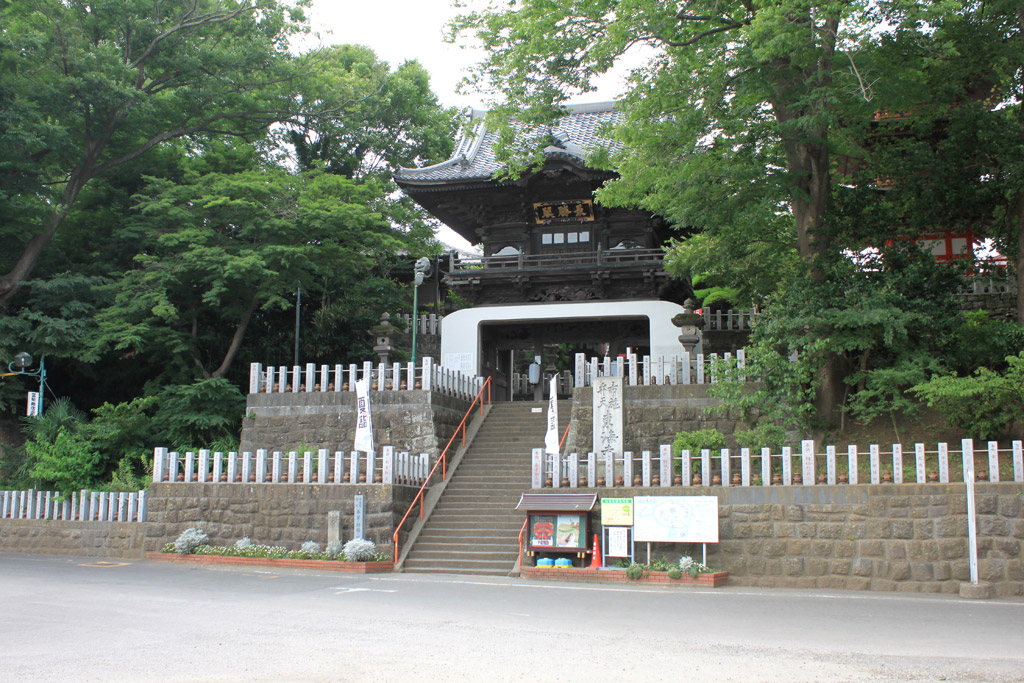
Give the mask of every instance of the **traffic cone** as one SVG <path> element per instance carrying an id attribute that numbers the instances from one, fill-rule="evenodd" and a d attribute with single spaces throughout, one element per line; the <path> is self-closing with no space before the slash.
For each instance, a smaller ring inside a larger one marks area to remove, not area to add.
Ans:
<path id="1" fill-rule="evenodd" d="M 594 533 L 594 539 L 591 564 L 589 568 L 594 569 L 598 569 L 602 567 L 602 562 L 598 534 Z"/>

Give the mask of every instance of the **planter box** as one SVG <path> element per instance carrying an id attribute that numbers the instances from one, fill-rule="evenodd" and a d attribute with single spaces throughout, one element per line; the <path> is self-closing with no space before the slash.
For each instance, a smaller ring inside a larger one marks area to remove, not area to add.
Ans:
<path id="1" fill-rule="evenodd" d="M 649 572 L 642 578 L 635 581 L 628 579 L 624 569 L 551 568 L 523 567 L 520 574 L 525 578 L 533 579 L 564 580 L 586 582 L 616 583 L 658 584 L 712 587 L 719 587 L 727 582 L 728 572 L 699 573 L 695 579 L 685 573 L 678 579 L 670 579 L 667 572 L 653 571 Z"/>
<path id="2" fill-rule="evenodd" d="M 327 560 L 311 560 L 268 558 L 257 558 L 230 556 L 204 555 L 180 555 L 176 553 L 150 552 L 145 555 L 147 560 L 210 565 L 268 566 L 286 568 L 313 569 L 353 573 L 380 573 L 393 571 L 394 562 L 351 562 Z"/>

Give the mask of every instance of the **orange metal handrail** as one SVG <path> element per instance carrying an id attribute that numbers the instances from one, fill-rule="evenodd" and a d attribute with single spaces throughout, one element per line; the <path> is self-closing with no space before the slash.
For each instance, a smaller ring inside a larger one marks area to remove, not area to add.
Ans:
<path id="1" fill-rule="evenodd" d="M 398 539 L 400 530 L 409 516 L 418 501 L 419 505 L 419 519 L 423 520 L 423 508 L 425 491 L 440 464 L 442 469 L 442 482 L 446 477 L 446 461 L 447 453 L 455 438 L 462 431 L 462 445 L 465 445 L 466 429 L 466 424 L 478 401 L 480 401 L 480 413 L 483 414 L 483 391 L 487 389 L 487 403 L 491 404 L 491 378 L 487 377 L 485 381 L 437 461 L 427 476 L 402 519 L 396 527 L 393 535 L 394 551 L 394 561 L 398 562 Z"/>
<path id="2" fill-rule="evenodd" d="M 523 543 L 524 535 L 529 521 L 529 517 L 526 518 L 519 534 L 519 565 L 522 569 L 523 551 Z"/>
<path id="3" fill-rule="evenodd" d="M 559 443 L 559 450 L 561 450 L 562 446 L 563 446 L 569 432 L 569 431 L 571 425 L 571 421 L 567 426 L 565 431 Z"/>

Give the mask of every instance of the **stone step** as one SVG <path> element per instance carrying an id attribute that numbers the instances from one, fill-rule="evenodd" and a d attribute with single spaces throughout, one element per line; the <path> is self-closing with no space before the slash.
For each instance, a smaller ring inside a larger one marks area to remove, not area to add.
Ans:
<path id="1" fill-rule="evenodd" d="M 449 573 L 466 573 L 470 570 L 480 570 L 492 573 L 502 573 L 507 574 L 513 567 L 518 555 L 510 560 L 504 558 L 489 560 L 463 560 L 451 558 L 447 560 L 439 559 L 416 560 L 411 557 L 407 559 L 404 567 L 406 571 L 431 571 Z"/>

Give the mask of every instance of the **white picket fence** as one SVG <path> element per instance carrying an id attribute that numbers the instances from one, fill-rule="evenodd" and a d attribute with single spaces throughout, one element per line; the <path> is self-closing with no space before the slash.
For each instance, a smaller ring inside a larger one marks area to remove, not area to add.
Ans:
<path id="1" fill-rule="evenodd" d="M 292 483 L 319 484 L 344 484 L 375 483 L 420 486 L 425 482 L 430 470 L 430 454 L 412 454 L 407 451 L 396 452 L 394 446 L 382 446 L 380 454 L 352 451 L 347 454 L 342 451 L 331 452 L 323 448 L 313 451 L 270 452 L 266 449 L 258 449 L 254 452 L 212 452 L 206 449 L 180 454 L 161 447 L 154 449 L 153 482 L 216 483 L 250 483 L 269 484 Z"/>
<path id="2" fill-rule="evenodd" d="M 58 491 L 26 490 L 2 490 L 2 519 L 31 519 L 77 521 L 97 521 L 146 522 L 147 491 L 143 490 L 136 492 L 97 492 L 84 489 L 75 494 L 63 496 Z"/>
<path id="3" fill-rule="evenodd" d="M 332 366 L 309 363 L 304 366 L 265 366 L 259 363 L 251 363 L 249 393 L 282 393 L 355 391 L 355 381 L 368 377 L 371 381 L 371 391 L 399 391 L 423 389 L 470 400 L 476 396 L 484 382 L 483 378 L 466 374 L 436 365 L 432 358 L 426 357 L 419 366 L 412 363 L 376 364 L 366 360 L 362 365 L 352 364 L 345 366 L 338 364 Z"/>
<path id="4" fill-rule="evenodd" d="M 623 377 L 626 384 L 632 386 L 705 384 L 716 381 L 718 363 L 735 359 L 736 366 L 740 371 L 740 377 L 745 378 L 746 361 L 745 350 L 739 349 L 734 356 L 729 353 L 719 354 L 691 354 L 684 352 L 679 355 L 659 357 L 644 356 L 640 358 L 635 354 L 613 358 L 606 356 L 602 359 L 594 357 L 587 359 L 586 354 L 578 353 L 575 357 L 574 381 L 576 387 L 592 386 L 594 378 L 612 376 Z"/>
<path id="5" fill-rule="evenodd" d="M 441 335 L 441 330 L 443 317 L 432 313 L 430 314 L 420 314 L 417 316 L 418 328 L 418 333 L 422 334 Z M 413 317 L 409 312 L 402 314 L 397 314 L 392 320 L 393 324 L 399 327 L 403 327 L 411 333 L 411 329 Z"/>
<path id="6" fill-rule="evenodd" d="M 972 467 L 978 478 L 996 482 L 1003 480 L 1000 465 L 1014 482 L 1024 482 L 1024 463 L 1021 440 L 1012 441 L 1010 448 L 1000 448 L 998 442 L 989 441 L 983 449 L 976 449 L 973 440 L 965 439 L 956 451 L 943 441 L 930 450 L 924 443 L 916 443 L 909 449 L 895 443 L 885 450 L 873 443 L 866 452 L 851 444 L 844 455 L 831 445 L 817 452 L 813 441 L 803 441 L 797 454 L 789 446 L 776 453 L 765 447 L 758 453 L 744 447 L 737 454 L 723 448 L 718 454 L 704 449 L 697 456 L 684 449 L 676 458 L 671 445 L 661 445 L 656 458 L 651 451 L 597 454 L 590 452 L 581 458 L 577 453 L 546 455 L 543 448 L 533 448 L 531 486 L 560 488 L 630 486 L 654 487 L 716 485 L 748 486 L 773 485 L 824 485 L 870 483 L 950 483 L 952 469 L 966 471 L 963 460 L 983 454 L 987 459 L 987 470 Z M 865 456 L 869 465 L 867 481 L 860 481 L 860 464 Z"/>
<path id="7" fill-rule="evenodd" d="M 705 308 L 702 313 L 704 321 L 703 331 L 732 330 L 750 330 L 757 318 L 761 315 L 761 311 L 757 309 L 718 310 L 714 311 Z"/>

